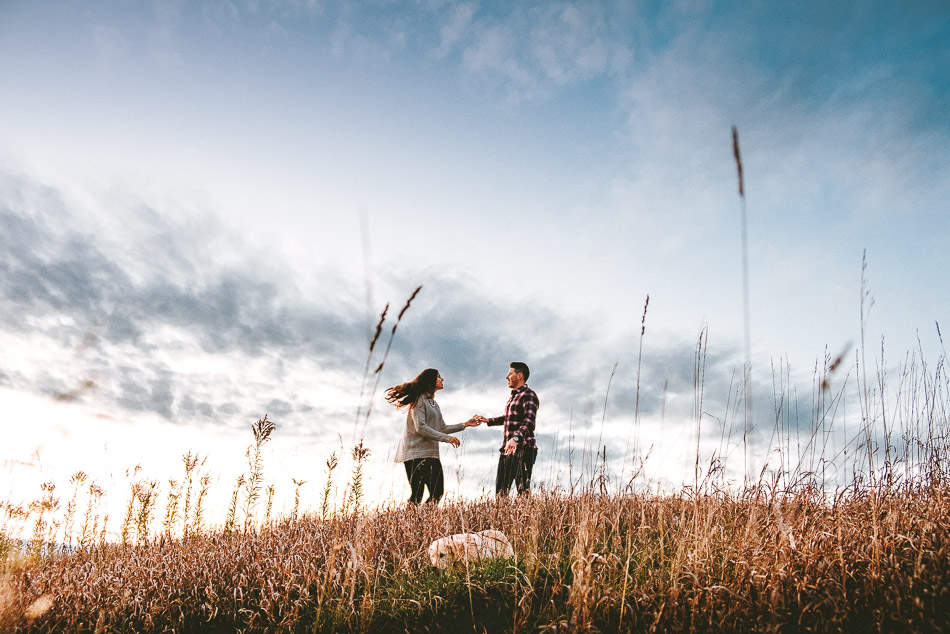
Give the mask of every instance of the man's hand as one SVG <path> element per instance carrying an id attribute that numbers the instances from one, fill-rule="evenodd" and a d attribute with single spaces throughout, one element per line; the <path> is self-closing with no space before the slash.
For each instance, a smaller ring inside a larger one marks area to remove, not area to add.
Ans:
<path id="1" fill-rule="evenodd" d="M 448 442 L 454 446 L 455 448 L 459 447 L 461 443 L 459 439 L 457 437 L 451 436 L 450 435 Z"/>
<path id="2" fill-rule="evenodd" d="M 471 419 L 477 422 L 477 424 L 487 423 L 489 421 L 488 420 L 485 416 L 475 414 Z"/>
<path id="3" fill-rule="evenodd" d="M 504 455 L 513 455 L 516 453 L 518 446 L 518 442 L 514 438 L 510 438 L 507 442 L 504 449 Z"/>

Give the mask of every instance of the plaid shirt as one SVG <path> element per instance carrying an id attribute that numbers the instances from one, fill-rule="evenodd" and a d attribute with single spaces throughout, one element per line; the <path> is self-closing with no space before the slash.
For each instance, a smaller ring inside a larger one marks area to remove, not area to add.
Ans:
<path id="1" fill-rule="evenodd" d="M 539 407 L 539 400 L 535 392 L 525 384 L 516 390 L 512 390 L 504 415 L 488 419 L 486 425 L 491 426 L 504 425 L 504 434 L 501 452 L 510 438 L 515 438 L 520 448 L 529 448 L 536 449 L 535 427 L 537 411 Z"/>

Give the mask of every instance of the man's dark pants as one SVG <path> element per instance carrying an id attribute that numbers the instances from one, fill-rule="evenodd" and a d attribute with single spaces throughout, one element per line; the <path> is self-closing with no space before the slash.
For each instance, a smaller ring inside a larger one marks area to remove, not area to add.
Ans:
<path id="1" fill-rule="evenodd" d="M 512 484 L 514 481 L 519 495 L 529 493 L 533 467 L 537 456 L 537 448 L 520 448 L 512 455 L 506 455 L 502 453 L 499 457 L 496 479 L 496 495 L 508 495 Z"/>

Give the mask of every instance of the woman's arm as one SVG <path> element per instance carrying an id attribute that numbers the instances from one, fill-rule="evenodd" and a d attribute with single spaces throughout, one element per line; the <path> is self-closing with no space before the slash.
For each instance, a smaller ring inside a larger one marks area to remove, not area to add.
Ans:
<path id="1" fill-rule="evenodd" d="M 415 431 L 420 435 L 426 438 L 442 442 L 450 442 L 450 436 L 444 433 L 439 432 L 427 423 L 427 415 L 430 410 L 425 401 L 423 396 L 411 406 L 410 415 Z"/>
<path id="2" fill-rule="evenodd" d="M 444 428 L 444 432 L 448 434 L 455 433 L 461 431 L 467 426 L 464 422 L 459 424 L 447 425 Z"/>

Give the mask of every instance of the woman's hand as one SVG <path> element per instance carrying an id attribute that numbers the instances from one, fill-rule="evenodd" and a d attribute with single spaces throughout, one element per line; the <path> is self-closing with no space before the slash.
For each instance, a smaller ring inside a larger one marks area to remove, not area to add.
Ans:
<path id="1" fill-rule="evenodd" d="M 460 446 L 461 442 L 457 437 L 451 436 L 450 435 L 448 442 L 451 444 L 456 448 Z"/>
<path id="2" fill-rule="evenodd" d="M 479 425 L 482 423 L 481 416 L 475 415 L 464 423 L 465 427 L 474 427 Z"/>

